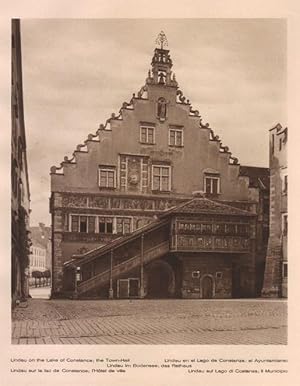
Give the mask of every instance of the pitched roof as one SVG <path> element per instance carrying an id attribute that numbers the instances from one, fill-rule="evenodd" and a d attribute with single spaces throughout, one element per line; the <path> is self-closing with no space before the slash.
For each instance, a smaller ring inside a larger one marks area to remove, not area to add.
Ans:
<path id="1" fill-rule="evenodd" d="M 48 243 L 51 236 L 51 232 L 50 227 L 40 226 L 33 226 L 35 227 L 30 227 L 30 232 L 31 232 L 30 236 L 32 243 L 35 246 L 39 246 L 40 244 L 43 248 L 47 248 Z"/>
<path id="2" fill-rule="evenodd" d="M 256 216 L 248 211 L 244 210 L 228 205 L 218 202 L 202 197 L 196 197 L 191 200 L 185 203 L 181 204 L 161 215 L 160 217 L 164 217 L 171 214 L 213 214 L 218 215 L 251 216 Z"/>
<path id="3" fill-rule="evenodd" d="M 244 166 L 240 166 L 240 175 L 243 176 L 249 177 L 249 186 L 251 187 L 260 188 L 264 190 L 269 190 L 270 178 L 270 172 L 269 168 L 260 167 Z"/>

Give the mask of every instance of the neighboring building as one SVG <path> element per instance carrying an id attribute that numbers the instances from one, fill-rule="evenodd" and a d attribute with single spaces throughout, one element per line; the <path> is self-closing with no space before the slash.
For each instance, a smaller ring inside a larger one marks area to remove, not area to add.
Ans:
<path id="1" fill-rule="evenodd" d="M 278 124 L 270 131 L 270 233 L 266 261 L 266 265 L 262 295 L 266 297 L 287 297 L 287 286 L 288 266 L 287 247 L 288 221 L 287 204 L 288 182 L 287 155 L 287 140 L 288 132 L 287 128 L 283 129 L 282 125 Z"/>
<path id="2" fill-rule="evenodd" d="M 186 298 L 213 297 L 254 297 L 261 287 L 262 275 L 258 268 L 262 263 L 262 236 L 257 243 L 257 232 L 262 232 L 264 220 L 258 217 L 264 209 L 262 196 L 267 188 L 263 179 L 269 173 L 267 168 L 255 168 L 255 178 L 245 174 L 237 160 L 208 125 L 203 123 L 199 113 L 183 95 L 172 71 L 172 62 L 168 50 L 163 49 L 163 39 L 161 48 L 156 48 L 145 85 L 128 103 L 124 102 L 118 115 L 113 114 L 94 134 L 89 134 L 85 142 L 77 146 L 72 159 L 65 157 L 60 167 L 51 167 L 51 187 L 50 210 L 52 217 L 52 230 L 53 276 L 52 296 L 153 297 L 182 297 Z"/>
<path id="3" fill-rule="evenodd" d="M 29 250 L 30 246 L 29 233 L 29 224 L 30 202 L 29 182 L 26 151 L 26 142 L 24 118 L 23 101 L 22 72 L 21 48 L 20 27 L 20 20 L 12 19 L 12 61 L 11 112 L 12 124 L 11 147 L 11 225 L 12 229 L 11 252 L 11 286 L 12 304 L 15 305 L 16 300 L 25 299 L 28 295 L 28 284 L 27 271 L 29 263 Z"/>
<path id="4" fill-rule="evenodd" d="M 46 265 L 46 251 L 45 247 L 37 242 L 34 242 L 30 249 L 31 251 L 30 257 L 29 274 L 30 279 L 32 276 L 32 272 L 37 271 L 41 272 L 45 272 L 47 268 Z"/>
<path id="5" fill-rule="evenodd" d="M 40 246 L 45 249 L 46 256 L 45 269 L 47 269 L 51 270 L 51 258 L 52 260 L 51 251 L 51 228 L 44 225 L 46 224 L 42 223 L 39 223 L 39 226 L 31 227 L 30 228 L 31 239 L 33 246 L 39 245 Z"/>
<path id="6" fill-rule="evenodd" d="M 256 247 L 256 295 L 260 296 L 263 285 L 264 274 L 265 270 L 265 261 L 268 243 L 269 233 L 269 209 L 270 201 L 269 203 L 270 191 L 269 187 L 270 183 L 270 172 L 268 168 L 245 166 L 240 166 L 240 173 L 241 175 L 249 177 L 249 189 L 251 200 L 258 203 L 256 211 L 257 215 Z"/>
<path id="7" fill-rule="evenodd" d="M 50 227 L 46 227 L 44 223 L 39 223 L 39 226 L 31 227 L 30 228 L 31 242 L 32 242 L 30 258 L 29 275 L 30 279 L 29 280 L 30 284 L 36 283 L 34 278 L 32 276 L 32 272 L 36 271 L 43 272 L 51 270 L 51 241 L 50 237 L 51 235 L 51 231 Z"/>

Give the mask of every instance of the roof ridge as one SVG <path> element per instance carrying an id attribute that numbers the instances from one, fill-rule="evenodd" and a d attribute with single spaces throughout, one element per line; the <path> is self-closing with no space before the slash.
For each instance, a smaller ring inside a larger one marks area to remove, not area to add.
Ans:
<path id="1" fill-rule="evenodd" d="M 231 205 L 225 204 L 219 201 L 208 199 L 210 198 L 204 197 L 194 197 L 193 199 L 174 208 L 173 207 L 173 212 L 176 212 L 176 210 L 179 210 L 187 206 L 193 202 L 199 201 L 212 203 L 213 205 L 221 207 L 230 209 L 232 211 L 239 212 L 237 213 L 232 213 L 233 215 L 238 214 L 243 214 L 248 216 L 251 215 L 255 215 L 249 211 L 242 209 L 236 207 Z M 202 211 L 209 210 L 210 209 L 207 209 L 203 208 Z"/>

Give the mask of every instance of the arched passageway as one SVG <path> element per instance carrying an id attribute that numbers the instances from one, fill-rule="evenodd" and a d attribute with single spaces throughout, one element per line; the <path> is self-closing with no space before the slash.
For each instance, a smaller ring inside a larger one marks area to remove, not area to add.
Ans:
<path id="1" fill-rule="evenodd" d="M 175 290 L 175 275 L 173 270 L 171 266 L 166 262 L 162 260 L 157 260 L 150 264 L 146 269 L 146 278 L 147 298 L 169 298 L 174 296 Z"/>

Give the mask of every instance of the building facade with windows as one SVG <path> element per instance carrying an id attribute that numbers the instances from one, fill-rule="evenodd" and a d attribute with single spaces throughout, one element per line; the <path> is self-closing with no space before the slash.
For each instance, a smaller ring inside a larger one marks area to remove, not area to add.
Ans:
<path id="1" fill-rule="evenodd" d="M 11 286 L 12 306 L 16 305 L 16 301 L 27 299 L 28 295 L 28 271 L 30 247 L 29 230 L 30 201 L 29 180 L 26 150 L 26 141 L 23 102 L 22 62 L 21 53 L 21 44 L 20 19 L 12 19 L 12 54 L 11 58 L 12 64 L 12 70 L 11 75 L 12 79 L 11 92 L 11 120 L 12 124 L 11 147 L 11 282 Z"/>
<path id="2" fill-rule="evenodd" d="M 30 256 L 29 273 L 29 277 L 32 277 L 32 272 L 35 271 L 43 272 L 46 271 L 46 248 L 42 245 L 36 242 L 31 246 L 30 251 Z"/>
<path id="3" fill-rule="evenodd" d="M 288 187 L 287 149 L 288 129 L 282 127 L 279 123 L 275 127 L 270 130 L 270 222 L 270 231 L 266 261 L 266 265 L 262 295 L 266 297 L 287 297 L 288 258 L 287 251 L 288 223 L 287 201 Z"/>
<path id="4" fill-rule="evenodd" d="M 260 187 L 251 185 L 249 176 L 243 174 L 239 163 L 207 123 L 203 123 L 199 113 L 184 96 L 172 71 L 172 61 L 168 50 L 162 47 L 155 49 L 146 83 L 128 102 L 124 102 L 118 114 L 114 114 L 81 144 L 77 146 L 72 158 L 65 157 L 60 167 L 51 167 L 51 189 L 50 208 L 52 219 L 53 283 L 52 296 L 64 296 L 71 291 L 103 297 L 158 296 L 199 297 L 203 295 L 211 297 L 254 296 L 262 289 L 257 287 L 256 272 L 256 245 L 257 215 L 260 209 L 259 195 Z M 194 217 L 193 210 L 180 211 L 181 206 L 191 201 L 198 199 Z M 104 275 L 102 279 L 96 280 L 97 275 Z M 263 174 L 268 169 L 260 168 Z"/>
<path id="5" fill-rule="evenodd" d="M 51 229 L 43 223 L 39 223 L 39 225 L 37 226 L 30 227 L 30 236 L 32 245 L 30 249 L 29 279 L 29 283 L 31 284 L 35 283 L 35 280 L 32 276 L 32 272 L 36 271 L 40 272 L 51 271 Z"/>

